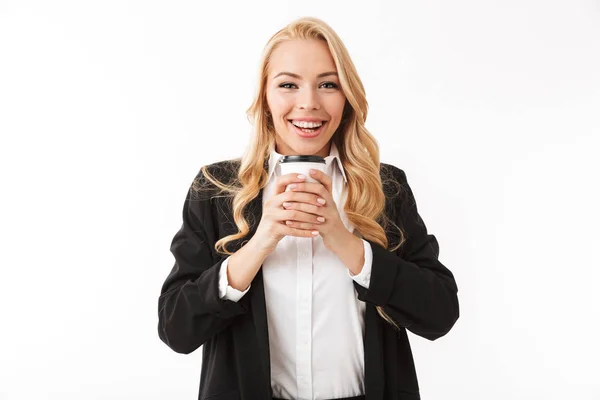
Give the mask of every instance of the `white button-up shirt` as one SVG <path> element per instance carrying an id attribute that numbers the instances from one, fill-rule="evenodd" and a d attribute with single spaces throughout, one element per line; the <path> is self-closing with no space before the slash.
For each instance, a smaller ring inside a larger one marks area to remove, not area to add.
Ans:
<path id="1" fill-rule="evenodd" d="M 321 236 L 310 238 L 285 236 L 263 262 L 262 268 L 267 315 L 273 396 L 284 399 L 296 399 L 319 400 L 364 395 L 364 351 L 363 344 L 365 303 L 359 300 L 352 281 L 369 288 L 372 259 L 371 245 L 363 239 L 365 258 L 365 263 L 359 275 L 352 275 L 340 258 L 325 247 Z M 331 143 L 330 156 L 326 157 L 326 172 L 332 179 L 332 196 L 345 227 L 356 236 L 362 238 L 347 219 L 343 209 L 347 197 L 346 178 L 335 143 Z M 228 285 L 227 274 L 228 257 L 223 262 L 220 270 L 219 291 L 221 298 L 237 301 L 249 291 L 250 285 L 243 293 Z M 279 159 L 284 156 L 272 150 L 269 161 L 269 180 L 263 192 L 263 203 L 273 195 L 275 177 L 280 176 Z"/>

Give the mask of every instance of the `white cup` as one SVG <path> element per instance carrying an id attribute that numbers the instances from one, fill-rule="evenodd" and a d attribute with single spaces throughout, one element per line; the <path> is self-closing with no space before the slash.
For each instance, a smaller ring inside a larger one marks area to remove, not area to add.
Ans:
<path id="1" fill-rule="evenodd" d="M 326 173 L 326 166 L 325 159 L 319 156 L 313 155 L 308 156 L 285 156 L 280 159 L 280 165 L 281 175 L 285 175 L 291 173 L 302 174 L 306 176 L 305 182 L 317 183 L 318 181 L 310 176 L 309 169 L 316 169 Z M 290 190 L 286 186 L 286 191 Z"/>

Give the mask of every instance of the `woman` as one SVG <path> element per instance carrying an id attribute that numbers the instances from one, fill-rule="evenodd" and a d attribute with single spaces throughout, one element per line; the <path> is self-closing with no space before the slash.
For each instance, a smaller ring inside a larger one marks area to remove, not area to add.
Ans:
<path id="1" fill-rule="evenodd" d="M 366 129 L 367 103 L 363 86 L 343 42 L 327 24 L 316 18 L 300 18 L 275 34 L 268 43 L 263 55 L 256 98 L 248 111 L 255 129 L 249 145 L 243 157 L 202 166 L 188 193 L 183 208 L 183 224 L 171 243 L 175 264 L 162 287 L 159 303 L 159 337 L 174 351 L 187 354 L 204 345 L 199 398 L 212 400 L 311 399 L 419 399 L 419 387 L 406 330 L 433 341 L 447 333 L 459 317 L 457 286 L 452 273 L 438 261 L 438 243 L 422 222 L 404 171 L 390 164 L 380 163 L 377 142 Z M 278 161 L 283 155 L 316 154 L 326 158 L 326 172 L 316 171 L 314 183 L 294 174 L 281 175 Z M 294 183 L 295 190 L 285 190 Z"/>

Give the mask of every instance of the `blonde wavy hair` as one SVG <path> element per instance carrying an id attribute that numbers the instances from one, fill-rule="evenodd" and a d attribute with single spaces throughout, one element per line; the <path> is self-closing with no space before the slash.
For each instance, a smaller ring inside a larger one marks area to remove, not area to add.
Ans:
<path id="1" fill-rule="evenodd" d="M 265 46 L 260 62 L 258 85 L 253 103 L 246 112 L 254 131 L 247 148 L 242 157 L 218 165 L 229 169 L 237 179 L 233 182 L 222 182 L 209 172 L 209 166 L 202 166 L 201 171 L 202 180 L 197 178 L 192 185 L 196 192 L 217 187 L 232 201 L 233 218 L 238 229 L 237 233 L 223 237 L 216 242 L 215 249 L 218 253 L 229 255 L 234 254 L 226 248 L 229 242 L 244 239 L 251 229 L 244 215 L 245 208 L 267 183 L 268 174 L 264 165 L 275 147 L 276 134 L 266 99 L 266 86 L 271 55 L 278 45 L 287 40 L 321 40 L 326 42 L 336 66 L 346 102 L 339 127 L 333 135 L 347 179 L 347 199 L 343 209 L 349 220 L 364 237 L 388 249 L 388 242 L 385 231 L 390 224 L 398 228 L 400 241 L 391 251 L 397 250 L 405 241 L 405 234 L 385 213 L 384 183 L 388 180 L 400 189 L 400 184 L 392 178 L 392 171 L 384 164 L 380 164 L 378 143 L 364 126 L 367 115 L 368 105 L 363 85 L 345 46 L 333 29 L 322 20 L 312 17 L 306 17 L 295 20 L 272 36 Z M 377 306 L 378 313 L 396 329 L 400 329 L 381 307 Z M 379 168 L 386 179 L 382 182 Z"/>

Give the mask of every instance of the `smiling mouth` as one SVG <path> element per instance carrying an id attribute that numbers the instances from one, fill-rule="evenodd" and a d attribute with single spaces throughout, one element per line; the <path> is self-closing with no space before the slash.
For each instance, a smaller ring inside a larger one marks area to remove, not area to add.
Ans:
<path id="1" fill-rule="evenodd" d="M 320 128 L 321 126 L 325 125 L 328 121 L 324 120 L 319 121 L 322 125 L 319 127 L 315 128 L 302 128 L 297 126 L 292 123 L 293 119 L 289 119 L 288 122 L 289 122 L 293 125 L 300 129 L 309 129 L 307 130 L 313 129 L 315 130 Z"/>
<path id="2" fill-rule="evenodd" d="M 301 128 L 295 125 L 291 122 L 293 120 L 288 120 L 289 123 L 293 131 L 299 135 L 300 136 L 306 138 L 312 138 L 317 136 L 322 132 L 328 121 L 321 121 L 322 125 L 316 128 Z"/>

